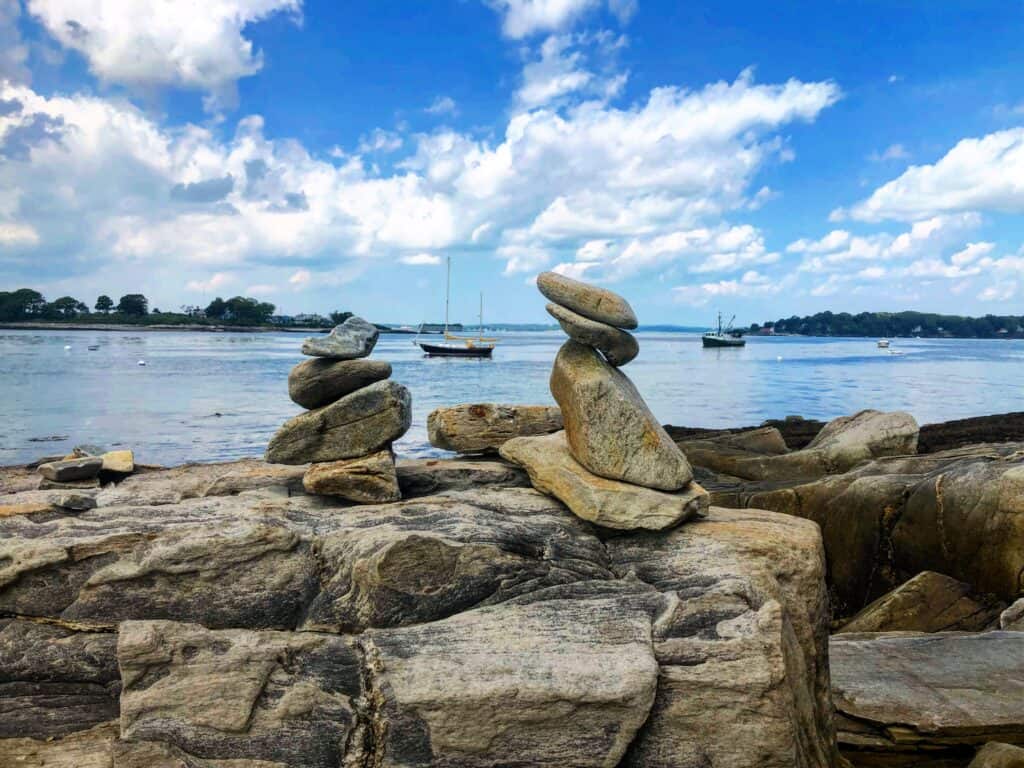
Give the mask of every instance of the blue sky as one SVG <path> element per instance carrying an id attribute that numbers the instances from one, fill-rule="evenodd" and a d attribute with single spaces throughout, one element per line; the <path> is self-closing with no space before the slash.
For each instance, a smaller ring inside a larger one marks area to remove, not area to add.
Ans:
<path id="1" fill-rule="evenodd" d="M 163 309 L 242 293 L 272 301 L 284 312 L 350 309 L 378 321 L 415 323 L 441 316 L 445 256 L 454 258 L 454 316 L 469 321 L 483 290 L 489 319 L 516 322 L 547 321 L 533 278 L 547 268 L 610 286 L 632 300 L 643 323 L 706 324 L 718 309 L 745 322 L 813 312 L 911 309 L 975 314 L 1024 312 L 1024 86 L 1020 48 L 1024 6 L 983 2 L 685 3 L 644 0 L 452 0 L 337 4 L 296 0 L 0 0 L 0 289 L 35 286 L 52 298 L 68 293 L 92 303 L 98 293 L 142 292 Z"/>

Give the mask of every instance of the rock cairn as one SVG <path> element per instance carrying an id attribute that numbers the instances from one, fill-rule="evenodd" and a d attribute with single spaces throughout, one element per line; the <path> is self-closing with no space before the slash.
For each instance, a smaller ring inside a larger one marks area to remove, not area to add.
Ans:
<path id="1" fill-rule="evenodd" d="M 640 348 L 634 336 L 627 331 L 637 328 L 637 317 L 626 300 L 608 291 L 548 271 L 540 275 L 536 284 L 543 295 L 551 301 L 546 307 L 570 338 L 557 353 L 550 381 L 551 391 L 561 410 L 565 430 L 541 437 L 519 437 L 502 445 L 500 455 L 526 468 L 534 487 L 561 500 L 578 516 L 606 527 L 622 529 L 663 529 L 707 512 L 709 494 L 694 481 L 692 470 L 684 454 L 664 431 L 629 378 L 619 369 L 635 358 Z"/>
<path id="2" fill-rule="evenodd" d="M 303 485 L 309 493 L 337 496 L 360 503 L 380 503 L 396 501 L 401 498 L 391 444 L 409 429 L 411 422 L 411 395 L 405 387 L 391 380 L 392 366 L 384 361 L 367 359 L 376 344 L 379 333 L 376 327 L 361 318 L 352 316 L 325 336 L 305 339 L 301 352 L 313 358 L 297 364 L 288 375 L 289 395 L 294 402 L 308 410 L 286 422 L 271 439 L 265 455 L 267 462 L 282 464 L 313 464 L 303 477 Z"/>

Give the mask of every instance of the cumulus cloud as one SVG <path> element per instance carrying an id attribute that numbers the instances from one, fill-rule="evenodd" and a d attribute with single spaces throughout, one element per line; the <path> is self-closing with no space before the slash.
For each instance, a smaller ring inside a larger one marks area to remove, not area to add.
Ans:
<path id="1" fill-rule="evenodd" d="M 868 158 L 873 162 L 884 162 L 896 160 L 904 160 L 909 158 L 910 154 L 902 144 L 890 144 L 886 149 L 881 152 L 873 152 Z"/>
<path id="2" fill-rule="evenodd" d="M 222 272 L 212 274 L 207 280 L 196 280 L 190 281 L 186 284 L 187 290 L 206 293 L 217 290 L 229 285 L 234 282 L 234 278 L 230 275 Z"/>
<path id="3" fill-rule="evenodd" d="M 983 301 L 990 302 L 1001 302 L 1010 300 L 1016 295 L 1018 286 L 1016 281 L 1008 281 L 1000 284 L 987 287 L 978 294 L 978 298 Z"/>
<path id="4" fill-rule="evenodd" d="M 39 243 L 39 236 L 36 230 L 30 226 L 13 222 L 4 222 L 0 221 L 0 246 L 5 245 L 20 245 L 33 246 Z"/>
<path id="5" fill-rule="evenodd" d="M 425 112 L 436 115 L 455 114 L 457 111 L 457 106 L 455 100 L 448 96 L 438 96 L 429 106 L 424 109 Z"/>
<path id="6" fill-rule="evenodd" d="M 258 71 L 262 66 L 262 56 L 243 35 L 244 27 L 279 13 L 288 13 L 297 17 L 301 10 L 301 0 L 223 0 L 192 4 L 186 9 L 178 3 L 161 0 L 27 0 L 27 10 L 63 47 L 80 52 L 85 58 L 91 71 L 101 80 L 132 86 L 172 86 L 203 91 L 211 94 L 214 104 L 231 103 L 235 81 Z"/>
<path id="7" fill-rule="evenodd" d="M 0 0 L 0 81 L 5 80 L 22 83 L 30 81 L 30 73 L 27 66 L 28 54 L 28 47 L 21 37 L 18 25 L 18 21 L 21 14 L 21 7 L 20 0 Z"/>
<path id="8" fill-rule="evenodd" d="M 424 252 L 400 257 L 399 261 L 404 264 L 414 266 L 434 266 L 441 263 L 441 258 L 436 255 Z"/>
<path id="9" fill-rule="evenodd" d="M 911 166 L 902 175 L 878 188 L 866 199 L 858 203 L 847 211 L 840 209 L 833 213 L 836 219 L 848 216 L 854 219 L 873 222 L 889 219 L 911 221 L 940 214 L 968 211 L 993 211 L 1021 213 L 1024 209 L 1024 128 L 1013 128 L 977 138 L 963 139 L 934 164 Z"/>
<path id="10" fill-rule="evenodd" d="M 502 17 L 502 34 L 513 39 L 521 39 L 540 32 L 549 32 L 568 28 L 587 13 L 605 4 L 600 0 L 486 0 L 484 1 Z M 613 10 L 621 19 L 627 19 L 632 13 L 632 3 L 627 0 L 609 0 Z"/>
<path id="11" fill-rule="evenodd" d="M 776 281 L 756 271 L 747 271 L 741 278 L 691 285 L 680 286 L 673 288 L 673 294 L 676 301 L 696 306 L 704 306 L 714 299 L 735 297 L 742 298 L 775 295 L 792 286 L 794 280 L 791 276 Z"/>
<path id="12" fill-rule="evenodd" d="M 522 83 L 515 95 L 519 109 L 529 109 L 556 103 L 573 94 L 604 100 L 614 98 L 626 83 L 626 73 L 614 71 L 610 60 L 616 51 L 625 44 L 623 39 L 606 32 L 596 34 L 578 35 L 567 34 L 550 36 L 541 44 L 537 59 L 530 59 L 523 67 Z M 597 58 L 601 73 L 590 71 L 588 58 Z"/>

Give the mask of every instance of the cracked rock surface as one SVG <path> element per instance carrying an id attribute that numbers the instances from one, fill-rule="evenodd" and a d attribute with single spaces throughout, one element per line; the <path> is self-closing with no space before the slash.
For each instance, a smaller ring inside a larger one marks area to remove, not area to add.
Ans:
<path id="1" fill-rule="evenodd" d="M 821 538 L 813 522 L 770 512 L 711 508 L 707 517 L 668 532 L 608 532 L 574 516 L 561 503 L 526 487 L 523 472 L 499 461 L 398 461 L 397 474 L 406 499 L 366 506 L 303 493 L 303 468 L 250 461 L 145 472 L 97 494 L 97 508 L 78 511 L 53 507 L 37 489 L 9 493 L 2 500 L 20 511 L 0 517 L 0 741 L 0 765 L 117 768 L 311 768 L 375 766 L 524 766 L 821 767 L 837 765 L 826 648 L 828 620 Z"/>

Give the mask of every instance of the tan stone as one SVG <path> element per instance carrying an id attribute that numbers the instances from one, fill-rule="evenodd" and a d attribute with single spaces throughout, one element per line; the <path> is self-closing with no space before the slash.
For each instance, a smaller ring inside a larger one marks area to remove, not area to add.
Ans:
<path id="1" fill-rule="evenodd" d="M 674 491 L 684 487 L 693 477 L 689 462 L 655 418 L 629 378 L 606 362 L 594 349 L 570 340 L 563 345 L 556 358 L 550 380 L 551 390 L 561 409 L 567 438 L 573 457 L 589 471 L 599 476 L 661 490 Z"/>
<path id="2" fill-rule="evenodd" d="M 389 448 L 366 456 L 342 461 L 313 464 L 303 477 L 303 485 L 307 492 L 320 495 L 331 495 L 362 503 L 381 503 L 397 501 L 401 498 L 393 453 Z"/>
<path id="3" fill-rule="evenodd" d="M 535 488 L 560 500 L 578 517 L 608 528 L 661 530 L 706 513 L 709 501 L 707 492 L 693 481 L 679 493 L 667 493 L 627 483 L 607 479 L 590 473 L 573 458 L 569 450 L 564 431 L 547 436 L 513 439 L 501 448 L 501 456 L 526 468 Z"/>
<path id="4" fill-rule="evenodd" d="M 557 320 L 565 333 L 576 342 L 598 349 L 610 364 L 616 367 L 622 366 L 633 360 L 639 352 L 638 342 L 633 335 L 610 325 L 589 319 L 567 308 L 550 302 L 546 307 L 547 312 Z"/>
<path id="5" fill-rule="evenodd" d="M 505 441 L 516 437 L 548 434 L 562 429 L 562 416 L 558 407 L 537 405 L 508 405 L 488 403 L 477 403 L 438 408 L 430 413 L 427 424 L 430 444 L 438 448 L 464 453 L 496 452 Z"/>
<path id="6" fill-rule="evenodd" d="M 607 324 L 618 328 L 633 329 L 637 328 L 637 319 L 633 310 L 625 299 L 610 291 L 575 280 L 556 273 L 548 271 L 540 274 L 537 279 L 537 286 L 541 293 L 552 302 L 567 308 L 588 319 Z"/>
<path id="7" fill-rule="evenodd" d="M 118 723 L 114 721 L 56 739 L 13 738 L 0 740 L 0 765 L 12 768 L 113 768 L 112 750 L 118 736 Z"/>
<path id="8" fill-rule="evenodd" d="M 978 751 L 970 764 L 969 768 L 1024 768 L 1024 748 L 1008 744 L 996 742 L 989 742 Z"/>
<path id="9" fill-rule="evenodd" d="M 975 596 L 970 585 L 939 573 L 924 571 L 867 606 L 842 627 L 840 633 L 859 632 L 911 631 L 923 632 L 964 631 L 979 631 L 985 629 L 996 619 L 1003 604 L 990 600 L 982 600 Z"/>
<path id="10" fill-rule="evenodd" d="M 28 515 L 52 511 L 54 506 L 47 502 L 25 502 L 27 503 L 4 504 L 0 504 L 0 518 L 18 515 Z"/>
<path id="11" fill-rule="evenodd" d="M 102 469 L 104 471 L 123 473 L 129 473 L 133 472 L 135 467 L 133 451 L 128 449 L 111 451 L 104 453 L 101 457 L 103 462 Z"/>

